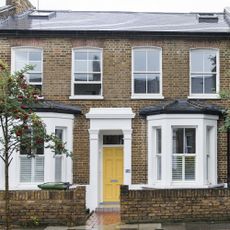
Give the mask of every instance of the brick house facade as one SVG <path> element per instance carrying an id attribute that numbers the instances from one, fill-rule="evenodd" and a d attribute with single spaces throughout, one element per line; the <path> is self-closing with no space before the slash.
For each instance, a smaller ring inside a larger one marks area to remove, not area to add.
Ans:
<path id="1" fill-rule="evenodd" d="M 209 15 L 187 14 L 113 13 L 43 12 L 33 15 L 30 4 L 19 7 L 12 0 L 7 4 L 16 7 L 16 15 L 27 9 L 22 16 L 9 17 L 0 24 L 0 58 L 6 61 L 16 71 L 20 56 L 26 53 L 27 61 L 42 66 L 29 76 L 30 83 L 42 88 L 42 95 L 45 101 L 56 101 L 62 106 L 70 105 L 81 109 L 81 114 L 67 112 L 43 111 L 39 113 L 45 121 L 50 132 L 60 129 L 69 148 L 73 153 L 72 159 L 62 159 L 61 173 L 59 179 L 76 184 L 87 185 L 86 201 L 87 207 L 93 210 L 103 202 L 119 201 L 119 194 L 115 193 L 121 184 L 129 185 L 130 189 L 155 188 L 206 188 L 229 182 L 228 169 L 228 148 L 227 133 L 220 132 L 218 128 L 224 123 L 220 108 L 229 107 L 229 100 L 219 99 L 219 90 L 229 90 L 230 81 L 229 10 L 225 9 L 224 13 Z M 47 153 L 42 164 L 43 171 L 40 175 L 35 169 L 30 171 L 30 181 L 25 178 L 27 172 L 22 172 L 22 161 L 18 152 L 18 159 L 14 159 L 12 168 L 18 169 L 12 172 L 11 189 L 36 189 L 37 183 L 54 181 L 58 174 L 54 158 Z M 162 104 L 177 105 L 176 111 L 159 110 Z M 116 173 L 112 175 L 106 165 L 115 162 L 111 167 L 117 164 Z M 27 167 L 36 168 L 36 161 L 23 163 Z M 111 153 L 122 147 L 122 156 L 117 158 L 118 153 Z M 163 24 L 164 16 L 173 23 Z M 38 173 L 42 178 L 39 182 L 34 179 Z M 104 25 L 105 19 L 111 17 L 111 21 Z M 116 17 L 121 19 L 121 30 L 119 26 Z M 111 150 L 105 158 L 106 147 Z M 98 59 L 90 60 L 91 53 Z M 29 58 L 31 53 L 35 55 L 34 60 Z M 93 22 L 87 25 L 87 18 Z M 149 22 L 159 20 L 153 25 Z M 122 21 L 128 25 L 122 27 Z M 112 178 L 116 174 L 121 178 Z M 82 20 L 83 24 L 79 24 L 78 20 Z M 193 108 L 201 108 L 194 112 Z M 133 21 L 130 26 L 128 20 Z M 0 182 L 2 189 L 4 183 Z M 210 61 L 214 58 L 214 64 Z M 198 21 L 204 19 L 208 21 Z"/>

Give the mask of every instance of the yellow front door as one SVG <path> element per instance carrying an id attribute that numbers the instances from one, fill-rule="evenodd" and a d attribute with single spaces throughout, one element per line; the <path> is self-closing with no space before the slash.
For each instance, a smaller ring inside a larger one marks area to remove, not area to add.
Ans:
<path id="1" fill-rule="evenodd" d="M 103 150 L 103 201 L 106 202 L 119 202 L 120 200 L 120 185 L 123 184 L 123 147 L 104 147 Z"/>

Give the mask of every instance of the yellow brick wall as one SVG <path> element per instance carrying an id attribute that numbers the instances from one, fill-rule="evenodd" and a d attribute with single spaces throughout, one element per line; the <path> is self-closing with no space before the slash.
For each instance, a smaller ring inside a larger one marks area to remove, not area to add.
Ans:
<path id="1" fill-rule="evenodd" d="M 85 184 L 89 182 L 89 144 L 88 137 L 89 121 L 84 117 L 91 107 L 131 107 L 136 114 L 132 124 L 133 131 L 132 150 L 132 179 L 133 183 L 146 183 L 147 175 L 147 140 L 146 136 L 147 128 L 147 124 L 145 119 L 138 116 L 139 110 L 146 106 L 158 104 L 161 100 L 131 100 L 131 55 L 132 47 L 139 46 L 157 46 L 162 48 L 163 72 L 163 93 L 165 100 L 186 99 L 189 94 L 189 52 L 190 48 L 201 48 L 205 47 L 216 48 L 220 49 L 220 85 L 221 89 L 229 89 L 230 83 L 230 42 L 224 39 L 186 38 L 150 38 L 130 36 L 114 38 L 110 35 L 99 36 L 71 37 L 70 36 L 55 38 L 52 37 L 36 38 L 35 34 L 33 38 L 0 38 L 0 56 L 10 64 L 11 47 L 18 46 L 33 46 L 43 48 L 44 54 L 44 75 L 43 94 L 46 99 L 50 99 L 74 105 L 78 105 L 82 108 L 83 114 L 75 120 L 74 141 L 74 182 Z M 71 61 L 72 47 L 103 47 L 103 100 L 69 100 L 71 89 Z M 222 133 L 218 140 L 218 174 L 220 182 L 226 181 L 226 160 L 227 156 L 226 135 Z M 209 100 L 208 102 L 220 105 L 230 106 L 229 101 L 215 100 Z"/>

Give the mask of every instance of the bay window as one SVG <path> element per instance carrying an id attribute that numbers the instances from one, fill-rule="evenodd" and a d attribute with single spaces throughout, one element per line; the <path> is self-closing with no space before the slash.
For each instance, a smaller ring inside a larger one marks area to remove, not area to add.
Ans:
<path id="1" fill-rule="evenodd" d="M 148 124 L 148 182 L 149 186 L 159 188 L 178 188 L 207 187 L 211 185 L 216 185 L 217 181 L 217 164 L 216 160 L 217 148 L 217 122 L 218 116 L 214 115 L 194 114 L 159 114 L 157 115 L 151 115 L 147 116 Z"/>
<path id="2" fill-rule="evenodd" d="M 19 190 L 34 189 L 38 189 L 37 185 L 42 183 L 51 182 L 68 182 L 72 183 L 72 158 L 58 152 L 54 153 L 50 148 L 45 148 L 46 143 L 45 145 L 42 139 L 36 149 L 30 148 L 28 144 L 26 146 L 23 141 L 24 140 L 28 143 L 33 143 L 33 130 L 28 130 L 26 134 L 26 139 L 22 138 L 21 141 L 20 149 L 17 153 L 16 151 L 10 167 L 10 189 Z M 41 119 L 45 125 L 48 134 L 54 133 L 58 137 L 65 143 L 65 147 L 71 152 L 73 148 L 73 133 L 74 115 L 70 114 L 46 112 L 38 112 L 37 114 Z"/>

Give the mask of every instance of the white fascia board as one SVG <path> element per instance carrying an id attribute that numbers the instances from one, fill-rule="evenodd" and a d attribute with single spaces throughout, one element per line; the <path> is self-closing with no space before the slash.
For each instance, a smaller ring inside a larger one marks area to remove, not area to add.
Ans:
<path id="1" fill-rule="evenodd" d="M 55 118 L 64 119 L 68 119 L 72 120 L 74 119 L 74 115 L 72 114 L 59 113 L 47 112 L 38 112 L 36 113 L 39 117 L 44 118 Z"/>
<path id="2" fill-rule="evenodd" d="M 154 120 L 177 119 L 201 119 L 214 120 L 218 120 L 219 118 L 219 116 L 218 115 L 214 115 L 198 114 L 160 114 L 158 115 L 153 115 L 147 116 L 147 120 L 149 121 Z"/>
<path id="3" fill-rule="evenodd" d="M 86 118 L 91 119 L 130 119 L 135 117 L 135 113 L 133 113 L 131 108 L 90 108 L 90 111 L 86 114 Z"/>

